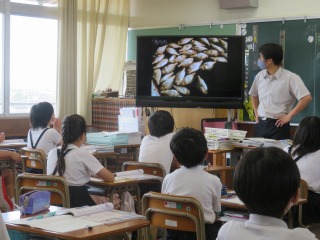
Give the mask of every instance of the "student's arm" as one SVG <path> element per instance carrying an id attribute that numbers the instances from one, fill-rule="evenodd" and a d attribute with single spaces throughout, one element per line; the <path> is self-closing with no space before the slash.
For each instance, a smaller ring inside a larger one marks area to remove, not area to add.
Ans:
<path id="1" fill-rule="evenodd" d="M 312 97 L 310 94 L 306 96 L 300 99 L 300 100 L 297 104 L 288 114 L 283 116 L 279 116 L 278 119 L 275 124 L 277 127 L 282 126 L 287 123 L 290 122 L 293 117 L 299 113 L 308 106 L 308 104 L 312 101 Z"/>
<path id="2" fill-rule="evenodd" d="M 115 178 L 115 175 L 105 168 L 102 168 L 96 175 L 105 181 L 110 182 L 114 182 Z"/>
<path id="3" fill-rule="evenodd" d="M 259 100 L 258 96 L 250 96 L 251 98 L 252 106 L 254 111 L 255 117 L 256 122 L 258 123 L 259 120 L 258 119 L 259 116 L 258 113 Z"/>
<path id="4" fill-rule="evenodd" d="M 5 159 L 9 158 L 17 163 L 21 162 L 21 155 L 15 152 L 10 151 L 0 150 L 0 159 Z"/>

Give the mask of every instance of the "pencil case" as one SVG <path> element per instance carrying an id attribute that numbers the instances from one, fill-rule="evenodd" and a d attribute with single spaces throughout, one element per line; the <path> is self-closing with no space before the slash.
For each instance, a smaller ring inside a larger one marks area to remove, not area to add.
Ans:
<path id="1" fill-rule="evenodd" d="M 46 210 L 50 207 L 50 197 L 51 193 L 48 191 L 43 191 L 35 190 L 26 193 L 20 196 L 19 201 L 19 203 L 21 214 L 33 214 Z"/>

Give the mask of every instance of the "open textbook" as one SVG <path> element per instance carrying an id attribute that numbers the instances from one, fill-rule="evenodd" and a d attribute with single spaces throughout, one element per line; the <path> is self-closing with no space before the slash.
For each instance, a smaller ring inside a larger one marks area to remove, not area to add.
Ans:
<path id="1" fill-rule="evenodd" d="M 36 228 L 40 228 L 46 230 L 62 233 L 81 229 L 90 226 L 92 227 L 104 224 L 113 224 L 133 219 L 146 219 L 143 215 L 121 211 L 115 210 L 113 208 L 113 203 L 106 203 L 93 206 L 88 206 L 77 208 L 73 208 L 60 210 L 54 213 L 50 213 L 12 221 L 8 221 L 7 223 L 17 224 L 21 225 L 25 225 Z"/>
<path id="2" fill-rule="evenodd" d="M 115 181 L 120 180 L 120 181 L 125 179 L 138 180 L 151 180 L 153 179 L 161 181 L 163 180 L 163 177 L 158 176 L 149 174 L 144 174 L 144 173 L 143 169 L 136 169 L 138 170 L 133 170 L 118 172 L 115 173 L 116 175 Z M 101 179 L 92 177 L 91 176 L 90 181 L 100 182 L 104 181 Z"/>

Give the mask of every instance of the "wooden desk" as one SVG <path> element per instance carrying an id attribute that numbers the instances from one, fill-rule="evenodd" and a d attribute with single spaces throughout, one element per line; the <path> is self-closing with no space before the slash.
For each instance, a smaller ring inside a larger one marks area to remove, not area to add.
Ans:
<path id="1" fill-rule="evenodd" d="M 0 150 L 3 149 L 14 149 L 18 151 L 20 151 L 21 148 L 22 150 L 22 148 L 27 146 L 27 143 L 25 142 L 9 143 L 2 142 L 4 143 L 0 143 Z"/>
<path id="2" fill-rule="evenodd" d="M 222 207 L 234 209 L 244 211 L 248 211 L 247 207 L 243 204 L 238 204 L 229 202 L 221 201 L 221 205 Z M 289 228 L 293 228 L 292 215 L 292 213 L 291 208 L 287 214 L 288 216 L 288 224 Z M 296 204 L 297 205 L 299 205 L 307 203 L 307 199 L 301 198 L 299 198 Z M 226 198 L 226 196 L 222 196 L 222 198 Z"/>
<path id="3" fill-rule="evenodd" d="M 130 220 L 123 222 L 110 225 L 106 225 L 104 224 L 92 227 L 92 230 L 82 229 L 74 231 L 63 233 L 54 232 L 31 227 L 13 224 L 7 222 L 19 219 L 22 217 L 30 217 L 28 216 L 21 216 L 19 211 L 14 211 L 6 213 L 2 213 L 3 218 L 6 223 L 6 226 L 9 231 L 13 230 L 21 232 L 28 234 L 34 234 L 46 237 L 52 237 L 60 239 L 70 240 L 79 239 L 85 240 L 94 239 L 104 239 L 107 237 L 125 233 L 146 227 L 150 225 L 149 221 L 138 219 L 140 220 Z M 58 209 L 55 207 L 50 207 L 50 211 L 55 211 Z"/>

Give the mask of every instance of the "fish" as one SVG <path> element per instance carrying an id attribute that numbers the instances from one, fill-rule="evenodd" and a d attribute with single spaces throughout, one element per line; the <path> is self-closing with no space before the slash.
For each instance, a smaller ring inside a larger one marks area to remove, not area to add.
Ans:
<path id="1" fill-rule="evenodd" d="M 184 67 L 183 69 L 178 72 L 175 76 L 175 83 L 179 85 L 179 83 L 184 79 L 186 72 Z"/>
<path id="2" fill-rule="evenodd" d="M 186 58 L 185 60 L 178 65 L 178 67 L 187 67 L 191 64 L 193 63 L 194 59 L 195 58 Z"/>
<path id="3" fill-rule="evenodd" d="M 168 59 L 166 58 L 165 58 L 160 61 L 155 65 L 154 65 L 153 69 L 160 68 L 164 66 L 168 63 Z"/>
<path id="4" fill-rule="evenodd" d="M 215 66 L 213 65 L 217 62 L 209 61 L 207 62 L 205 62 L 205 63 L 201 65 L 200 69 L 203 70 L 210 70 Z"/>
<path id="5" fill-rule="evenodd" d="M 182 47 L 179 51 L 181 52 L 186 51 L 192 48 L 192 44 L 185 44 L 187 45 L 183 45 Z"/>
<path id="6" fill-rule="evenodd" d="M 152 80 L 151 82 L 151 86 L 152 96 L 160 96 L 159 92 L 158 91 L 153 82 Z"/>
<path id="7" fill-rule="evenodd" d="M 194 40 L 191 41 L 194 46 L 202 47 L 206 46 L 205 45 L 198 41 Z"/>
<path id="8" fill-rule="evenodd" d="M 177 86 L 173 85 L 174 88 L 181 94 L 186 95 L 190 95 L 190 90 L 189 89 L 185 87 Z"/>
<path id="9" fill-rule="evenodd" d="M 212 49 L 204 51 L 204 53 L 209 55 L 210 56 L 219 56 L 219 52 L 218 51 L 214 49 Z"/>
<path id="10" fill-rule="evenodd" d="M 179 40 L 178 43 L 179 45 L 183 45 L 190 42 L 193 38 L 183 38 Z"/>
<path id="11" fill-rule="evenodd" d="M 208 93 L 208 89 L 206 84 L 204 80 L 198 75 L 197 78 L 198 78 L 197 82 L 196 86 L 197 84 L 197 86 L 204 95 L 207 95 Z"/>
<path id="12" fill-rule="evenodd" d="M 177 90 L 170 89 L 172 90 L 167 90 L 161 91 L 161 94 L 165 96 L 176 97 L 180 97 L 181 95 L 179 94 Z"/>
<path id="13" fill-rule="evenodd" d="M 228 48 L 228 42 L 220 38 L 219 40 L 223 48 L 227 50 Z"/>
<path id="14" fill-rule="evenodd" d="M 165 55 L 163 54 L 159 55 L 155 55 L 157 56 L 155 57 L 153 62 L 151 63 L 153 64 L 157 63 L 165 57 Z"/>
<path id="15" fill-rule="evenodd" d="M 176 66 L 178 63 L 172 63 L 174 64 L 170 64 L 166 66 L 162 69 L 162 74 L 166 74 L 170 73 L 174 71 Z"/>
<path id="16" fill-rule="evenodd" d="M 194 79 L 195 73 L 193 73 L 188 75 L 178 84 L 181 86 L 189 85 Z"/>
<path id="17" fill-rule="evenodd" d="M 201 52 L 207 50 L 207 48 L 206 47 L 198 46 L 194 46 L 193 49 L 198 52 Z"/>
<path id="18" fill-rule="evenodd" d="M 159 47 L 156 52 L 156 55 L 160 55 L 164 53 L 168 45 L 164 45 L 164 46 Z"/>
<path id="19" fill-rule="evenodd" d="M 170 54 L 175 55 L 179 55 L 179 53 L 173 48 L 169 48 L 169 46 L 166 50 L 166 52 L 168 52 Z"/>
<path id="20" fill-rule="evenodd" d="M 211 44 L 212 47 L 221 53 L 225 52 L 225 50 L 221 47 L 217 45 L 213 44 Z"/>
<path id="21" fill-rule="evenodd" d="M 158 68 L 154 70 L 153 73 L 153 78 L 156 82 L 158 86 L 160 84 L 161 74 L 161 70 Z"/>
<path id="22" fill-rule="evenodd" d="M 187 74 L 190 74 L 197 71 L 197 69 L 198 71 L 203 61 L 202 60 L 198 62 L 194 62 L 191 64 L 190 65 L 188 68 L 187 72 L 189 73 Z"/>
<path id="23" fill-rule="evenodd" d="M 220 56 L 222 56 L 227 59 L 228 58 L 228 54 L 225 52 L 220 54 L 222 55 Z"/>
<path id="24" fill-rule="evenodd" d="M 209 57 L 212 59 L 217 62 L 222 62 L 226 63 L 227 61 L 227 59 L 223 57 Z"/>
<path id="25" fill-rule="evenodd" d="M 160 82 L 163 82 L 169 78 L 175 73 L 172 72 L 170 73 L 169 73 L 163 76 L 160 80 Z"/>
<path id="26" fill-rule="evenodd" d="M 209 57 L 207 54 L 203 53 L 198 53 L 192 56 L 192 57 L 199 60 L 203 60 Z"/>
<path id="27" fill-rule="evenodd" d="M 171 63 L 174 63 L 175 61 L 176 55 L 172 55 L 169 59 L 170 64 Z"/>
<path id="28" fill-rule="evenodd" d="M 200 38 L 200 41 L 205 44 L 205 45 L 210 46 L 210 43 L 208 39 L 206 38 Z"/>
<path id="29" fill-rule="evenodd" d="M 197 54 L 198 53 L 194 50 L 190 49 L 191 50 L 188 50 L 180 52 L 180 53 L 185 55 L 190 56 Z"/>
<path id="30" fill-rule="evenodd" d="M 209 38 L 209 40 L 208 38 L 209 42 L 214 43 L 219 43 L 219 39 L 217 38 Z"/>
<path id="31" fill-rule="evenodd" d="M 171 89 L 173 85 L 175 76 L 173 76 L 169 78 L 163 82 L 160 88 L 161 93 L 162 91 Z"/>
<path id="32" fill-rule="evenodd" d="M 171 43 L 167 46 L 169 47 L 176 48 L 181 48 L 181 46 L 175 43 Z"/>
<path id="33" fill-rule="evenodd" d="M 180 63 L 186 59 L 186 55 L 179 55 L 175 58 L 174 62 L 176 63 Z"/>

